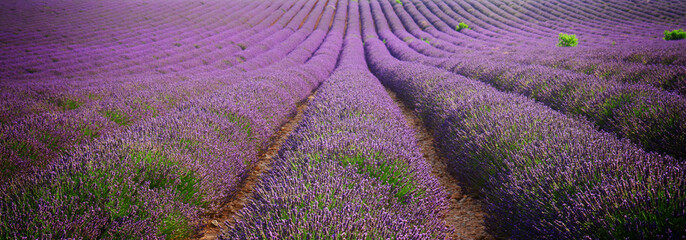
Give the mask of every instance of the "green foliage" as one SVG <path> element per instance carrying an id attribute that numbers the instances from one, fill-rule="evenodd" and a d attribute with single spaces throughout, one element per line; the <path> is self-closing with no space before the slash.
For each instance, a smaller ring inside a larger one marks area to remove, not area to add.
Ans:
<path id="1" fill-rule="evenodd" d="M 371 164 L 366 161 L 369 158 L 361 155 L 357 155 L 353 156 L 344 156 L 340 159 L 344 166 L 356 166 L 359 174 L 366 174 L 380 181 L 385 185 L 390 185 L 397 189 L 395 196 L 399 202 L 403 203 L 409 193 L 414 192 L 417 188 L 413 183 L 412 177 L 408 170 L 410 166 L 400 161 L 391 161 L 385 162 L 381 161 L 377 164 Z M 381 160 L 382 156 L 380 154 L 373 157 L 378 160 Z"/>
<path id="2" fill-rule="evenodd" d="M 560 33 L 558 37 L 558 42 L 557 46 L 566 47 L 574 47 L 578 45 L 578 40 L 575 34 L 568 34 Z"/>
<path id="3" fill-rule="evenodd" d="M 158 227 L 158 233 L 163 236 L 167 239 L 185 239 L 189 238 L 194 229 L 190 226 L 189 222 L 186 217 L 179 213 L 174 213 L 169 215 L 162 219 L 160 224 Z"/>
<path id="4" fill-rule="evenodd" d="M 463 29 L 471 29 L 466 23 L 462 22 L 461 22 L 456 26 L 455 30 L 456 28 L 456 31 L 461 31 Z"/>
<path id="5" fill-rule="evenodd" d="M 174 43 L 174 46 L 179 47 L 183 44 L 180 43 Z"/>
<path id="6" fill-rule="evenodd" d="M 31 145 L 28 142 L 24 141 L 10 140 L 10 144 L 7 144 L 8 148 L 20 157 L 23 158 L 28 158 L 34 160 L 35 160 L 39 157 L 37 150 Z"/>
<path id="7" fill-rule="evenodd" d="M 43 144 L 44 147 L 53 151 L 61 151 L 64 149 L 60 148 L 60 143 L 64 141 L 61 137 L 50 134 L 46 132 L 42 132 L 44 133 L 40 133 L 39 141 Z"/>
<path id="8" fill-rule="evenodd" d="M 10 159 L 8 159 L 2 158 L 4 159 L 0 159 L 0 179 L 4 179 L 9 178 L 18 172 L 19 168 L 19 166 L 14 162 Z"/>
<path id="9" fill-rule="evenodd" d="M 82 103 L 78 102 L 78 101 L 67 98 L 65 99 L 58 99 L 56 102 L 56 104 L 64 110 L 71 110 L 76 109 L 81 106 Z"/>
<path id="10" fill-rule="evenodd" d="M 84 127 L 80 129 L 82 130 L 80 130 L 83 136 L 84 136 L 88 139 L 93 139 L 98 137 L 99 136 L 99 132 L 97 129 L 93 129 L 87 126 Z"/>
<path id="11" fill-rule="evenodd" d="M 615 116 L 615 110 L 618 110 L 625 106 L 630 105 L 636 101 L 636 95 L 623 93 L 624 94 L 620 94 L 614 95 L 604 99 L 604 101 L 600 107 L 599 112 L 598 119 L 596 119 L 597 125 L 602 127 L 609 123 Z"/>
<path id="12" fill-rule="evenodd" d="M 195 149 L 193 148 L 200 146 L 202 143 L 199 141 L 191 139 L 185 139 L 181 138 L 178 142 L 181 147 L 181 148 L 189 150 Z"/>
<path id="13" fill-rule="evenodd" d="M 672 32 L 665 30 L 664 33 L 664 40 L 675 40 L 686 39 L 686 32 L 682 29 L 678 29 L 671 31 Z"/>
<path id="14" fill-rule="evenodd" d="M 647 195 L 653 204 L 654 208 L 648 209 L 640 207 L 633 208 L 629 207 L 619 208 L 611 212 L 603 214 L 599 212 L 598 216 L 592 216 L 602 218 L 607 225 L 605 226 L 594 226 L 589 223 L 588 231 L 594 232 L 599 239 L 650 239 L 656 237 L 651 234 L 670 232 L 674 229 L 682 229 L 686 224 L 686 219 L 678 214 L 684 210 L 678 205 L 684 201 L 669 201 L 667 196 L 671 194 L 668 189 L 654 189 Z M 621 199 L 631 199 L 637 197 L 631 193 L 624 193 Z M 609 227 L 615 231 L 609 232 L 603 230 Z M 649 225 L 638 225 L 641 223 L 649 223 Z M 630 229 L 625 226 L 632 226 Z"/>
<path id="15" fill-rule="evenodd" d="M 195 171 L 186 169 L 173 159 L 160 152 L 147 150 L 141 151 L 133 150 L 128 157 L 135 163 L 131 166 L 138 172 L 132 179 L 136 182 L 149 183 L 148 187 L 152 189 L 173 189 L 177 196 L 174 200 L 193 205 L 205 207 L 207 203 L 202 200 L 199 187 L 201 179 L 195 173 Z M 160 234 L 165 236 L 169 239 L 185 239 L 192 231 L 186 218 L 180 214 L 170 214 L 161 221 L 158 229 Z M 173 170 L 173 174 L 163 174 L 170 173 L 169 170 Z"/>
<path id="16" fill-rule="evenodd" d="M 129 124 L 131 121 L 127 115 L 119 111 L 115 110 L 109 110 L 111 111 L 107 111 L 103 112 L 103 115 L 107 118 L 121 126 L 125 126 Z"/>
<path id="17" fill-rule="evenodd" d="M 403 5 L 402 1 L 400 0 L 396 0 L 396 4 L 397 3 L 401 5 Z"/>
<path id="18" fill-rule="evenodd" d="M 236 124 L 237 125 L 246 133 L 248 137 L 252 137 L 252 132 L 251 121 L 248 119 L 231 112 L 227 113 L 225 113 L 224 116 L 225 117 L 231 122 Z"/>

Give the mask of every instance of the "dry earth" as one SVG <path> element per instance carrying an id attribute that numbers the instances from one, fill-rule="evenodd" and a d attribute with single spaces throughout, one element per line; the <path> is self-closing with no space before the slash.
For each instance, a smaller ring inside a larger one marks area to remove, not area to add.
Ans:
<path id="1" fill-rule="evenodd" d="M 295 116 L 291 118 L 288 122 L 282 125 L 280 129 L 270 140 L 270 144 L 268 148 L 259 153 L 258 161 L 250 172 L 247 178 L 240 184 L 239 189 L 236 193 L 233 198 L 228 201 L 221 207 L 221 211 L 213 214 L 208 214 L 204 221 L 204 226 L 199 235 L 192 238 L 195 240 L 202 240 L 217 239 L 221 232 L 221 227 L 225 221 L 229 225 L 234 224 L 236 215 L 243 207 L 251 197 L 255 187 L 259 182 L 262 174 L 269 170 L 273 159 L 278 153 L 278 151 L 287 138 L 288 134 L 296 127 L 298 122 L 303 118 L 303 114 L 308 104 L 314 96 L 314 92 L 305 100 L 297 104 L 297 112 Z"/>
<path id="2" fill-rule="evenodd" d="M 437 151 L 434 138 L 433 132 L 426 128 L 421 119 L 416 116 L 413 111 L 398 98 L 395 93 L 387 89 L 387 91 L 391 97 L 402 110 L 408 124 L 415 129 L 415 137 L 427 162 L 432 166 L 432 173 L 438 178 L 440 183 L 448 193 L 445 197 L 449 199 L 449 208 L 445 216 L 446 225 L 454 231 L 449 239 L 496 239 L 486 232 L 486 228 L 484 224 L 485 214 L 482 210 L 480 201 L 475 194 L 467 192 L 460 187 L 460 184 L 452 174 L 447 165 L 448 160 Z"/>

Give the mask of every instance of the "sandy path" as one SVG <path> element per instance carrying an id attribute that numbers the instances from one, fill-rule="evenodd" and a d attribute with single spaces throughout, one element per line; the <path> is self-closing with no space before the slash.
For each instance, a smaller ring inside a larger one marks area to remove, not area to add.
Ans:
<path id="1" fill-rule="evenodd" d="M 220 226 L 225 222 L 230 225 L 234 223 L 234 218 L 251 197 L 255 187 L 260 180 L 261 175 L 269 170 L 273 159 L 278 153 L 278 151 L 287 138 L 288 134 L 293 130 L 302 119 L 304 111 L 314 95 L 313 93 L 303 101 L 297 104 L 297 112 L 295 116 L 291 118 L 288 122 L 281 126 L 280 130 L 270 139 L 270 146 L 259 154 L 258 161 L 245 180 L 240 184 L 239 189 L 235 195 L 223 205 L 220 212 L 208 216 L 204 221 L 204 226 L 199 235 L 191 239 L 202 240 L 217 239 L 221 232 Z"/>
<path id="2" fill-rule="evenodd" d="M 446 214 L 446 225 L 455 231 L 450 235 L 450 239 L 496 239 L 487 232 L 484 224 L 485 214 L 482 210 L 480 201 L 475 194 L 467 192 L 461 188 L 459 183 L 452 174 L 447 165 L 447 159 L 439 153 L 435 146 L 435 141 L 432 133 L 414 113 L 412 109 L 407 106 L 398 98 L 394 92 L 386 89 L 388 93 L 391 97 L 401 109 L 409 126 L 415 129 L 415 137 L 427 162 L 432 166 L 432 173 L 438 178 L 440 183 L 449 194 L 444 197 L 449 198 L 449 208 Z"/>

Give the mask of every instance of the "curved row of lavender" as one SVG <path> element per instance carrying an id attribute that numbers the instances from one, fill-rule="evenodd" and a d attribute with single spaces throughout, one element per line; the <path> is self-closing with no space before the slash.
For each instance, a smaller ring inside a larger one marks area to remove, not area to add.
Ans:
<path id="1" fill-rule="evenodd" d="M 4 147 L 2 154 L 3 175 L 13 175 L 15 171 L 49 163 L 57 155 L 75 145 L 112 131 L 116 131 L 140 120 L 165 114 L 171 108 L 183 102 L 209 92 L 226 84 L 244 78 L 243 72 L 255 70 L 272 64 L 297 47 L 314 28 L 317 19 L 309 19 L 308 24 L 290 36 L 308 14 L 315 3 L 311 2 L 301 10 L 294 8 L 290 12 L 291 17 L 279 19 L 278 25 L 286 25 L 278 33 L 254 42 L 276 47 L 268 51 L 262 47 L 257 51 L 245 50 L 240 56 L 245 62 L 238 71 L 234 68 L 220 72 L 190 72 L 186 75 L 161 78 L 152 76 L 142 79 L 133 77 L 128 79 L 131 83 L 114 82 L 107 84 L 112 79 L 104 78 L 95 78 L 87 83 L 88 87 L 71 86 L 54 88 L 50 80 L 43 82 L 39 92 L 34 86 L 12 82 L 12 91 L 2 92 L 9 95 L 8 100 L 15 101 L 13 105 L 6 105 L 7 109 L 3 119 L 9 121 L 1 126 L 6 133 L 0 141 Z M 39 107 L 29 104 L 35 99 Z M 323 4 L 319 4 L 318 9 L 324 8 Z M 36 98 L 32 98 L 31 92 L 35 93 Z M 307 1 L 299 1 L 301 6 Z M 273 43 L 283 41 L 280 45 Z M 27 114 L 25 110 L 33 112 Z"/>
<path id="2" fill-rule="evenodd" d="M 3 137 L 3 149 L 8 151 L 3 151 L 3 164 L 5 172 L 11 171 L 10 164 L 15 163 L 16 167 L 23 168 L 27 166 L 16 162 L 26 162 L 30 164 L 35 160 L 46 162 L 62 148 L 84 141 L 116 128 L 119 125 L 128 125 L 139 119 L 144 119 L 161 114 L 167 109 L 193 96 L 217 87 L 220 79 L 216 77 L 196 77 L 180 76 L 158 77 L 153 75 L 143 78 L 137 77 L 127 78 L 128 84 L 108 78 L 93 78 L 86 82 L 70 81 L 63 78 L 47 78 L 32 84 L 25 84 L 14 82 L 4 82 L 3 95 L 5 99 L 2 126 L 7 135 Z M 71 136 L 61 137 L 71 132 Z M 37 136 L 42 133 L 47 137 Z M 80 130 L 84 134 L 78 134 Z"/>
<path id="3" fill-rule="evenodd" d="M 574 65 L 576 69 L 590 71 L 589 68 L 597 68 L 593 66 L 593 62 L 599 62 L 599 60 L 608 60 L 611 58 L 593 59 L 589 54 L 601 51 L 603 57 L 612 57 L 611 51 L 615 51 L 614 54 L 623 54 L 629 51 L 635 51 L 641 49 L 645 49 L 656 52 L 660 52 L 661 56 L 666 56 L 665 51 L 658 51 L 659 48 L 670 47 L 666 51 L 673 55 L 678 56 L 683 55 L 683 43 L 666 43 L 660 39 L 657 34 L 667 26 L 653 25 L 637 22 L 633 22 L 634 25 L 626 24 L 617 25 L 613 18 L 609 20 L 601 21 L 596 24 L 588 19 L 582 19 L 586 25 L 585 28 L 589 28 L 591 24 L 595 28 L 602 28 L 605 24 L 612 23 L 615 28 L 629 27 L 633 28 L 630 37 L 634 38 L 630 42 L 622 43 L 609 49 L 603 49 L 601 45 L 595 44 L 584 44 L 584 40 L 596 40 L 599 34 L 601 39 L 605 38 L 610 31 L 614 32 L 617 29 L 600 32 L 596 29 L 581 36 L 582 44 L 580 48 L 566 48 L 562 49 L 541 47 L 537 42 L 529 42 L 520 48 L 510 49 L 502 49 L 504 45 L 496 46 L 498 47 L 480 53 L 484 54 L 495 55 L 499 58 L 507 58 L 511 57 L 520 58 L 533 58 L 537 60 L 544 59 L 551 60 L 555 60 L 553 66 L 557 66 L 560 62 L 574 59 L 575 61 L 566 63 L 571 64 L 584 64 L 588 68 L 584 69 L 583 67 Z M 490 13 L 488 17 L 481 15 L 482 18 L 497 18 L 493 27 L 486 23 L 474 22 L 479 27 L 474 27 L 472 31 L 467 31 L 463 34 L 472 34 L 472 32 L 479 32 L 488 31 L 482 29 L 495 27 L 504 29 L 502 23 L 510 23 L 514 28 L 507 28 L 511 31 L 503 31 L 502 34 L 508 34 L 513 30 L 527 30 L 530 36 L 515 38 L 515 42 L 529 41 L 545 37 L 555 37 L 559 31 L 552 31 L 544 28 L 534 29 L 525 24 L 536 24 L 541 23 L 535 18 L 531 18 L 531 12 L 518 13 L 508 7 L 513 4 L 505 4 L 494 1 L 494 3 L 488 2 L 472 2 L 471 5 L 485 5 L 489 8 L 482 7 L 477 7 L 477 9 L 495 10 L 496 14 Z M 412 2 L 417 5 L 416 10 L 429 20 L 424 26 L 419 22 L 425 30 L 438 30 L 452 36 L 459 36 L 462 32 L 457 33 L 449 26 L 455 26 L 457 23 L 456 19 L 461 17 L 471 24 L 470 19 L 474 17 L 468 12 L 452 3 L 454 8 L 451 8 L 445 4 L 428 2 L 414 1 Z M 637 79 L 626 79 L 632 76 L 636 78 L 635 75 L 647 69 L 641 64 L 629 64 L 622 70 L 638 71 L 638 73 L 630 74 L 620 79 L 633 80 Z M 683 4 L 674 4 L 670 5 L 664 1 L 657 3 L 657 5 L 664 9 L 676 9 L 683 8 Z M 659 17 L 666 18 L 664 21 L 678 19 L 683 17 L 673 12 Z M 641 34 L 643 32 L 636 32 L 637 25 L 646 25 L 646 30 L 652 31 L 651 33 Z M 671 81 L 677 73 L 669 73 L 669 75 L 654 80 Z M 632 55 L 631 59 L 641 59 L 640 62 L 647 64 L 648 60 L 641 56 L 637 55 Z M 648 12 L 653 14 L 661 12 L 643 6 L 642 12 Z M 674 70 L 667 66 L 655 65 L 654 67 L 651 63 L 651 67 L 668 70 Z M 500 40 L 502 43 L 502 37 L 492 38 L 483 44 Z M 606 76 L 617 72 L 602 71 L 598 73 Z M 573 5 L 577 3 L 565 3 L 561 4 L 555 3 L 557 5 L 564 6 Z M 414 5 L 403 5 L 410 10 L 414 10 Z M 654 22 L 656 19 L 639 19 L 648 22 Z M 565 22 L 556 24 L 561 25 L 569 24 L 568 19 Z M 582 28 L 572 32 L 586 31 Z M 665 61 L 674 61 L 677 59 L 665 59 Z M 597 14 L 607 14 L 604 10 Z M 544 9 L 548 12 L 550 12 L 554 9 Z M 504 42 L 512 46 L 512 42 Z M 545 45 L 550 46 L 550 42 L 546 42 Z M 615 62 L 615 66 L 620 65 L 619 62 Z M 605 7 L 609 9 L 616 9 L 613 7 Z M 467 10 L 474 11 L 467 6 Z M 532 4 L 536 4 L 536 2 L 528 2 Z M 645 3 L 650 6 L 653 3 Z M 590 16 L 594 19 L 598 16 Z M 630 65 L 632 68 L 625 68 Z M 552 20 L 543 18 L 547 21 Z M 545 1 L 540 4 L 546 4 Z M 483 19 L 474 19 L 480 21 Z M 526 33 L 517 33 L 523 35 Z M 591 59 L 591 63 L 587 62 Z"/>
<path id="4" fill-rule="evenodd" d="M 227 74 L 215 76 L 217 83 L 213 91 L 207 90 L 165 107 L 165 112 L 139 119 L 119 118 L 103 119 L 120 125 L 119 129 L 107 132 L 98 132 L 103 136 L 91 136 L 91 140 L 58 153 L 59 157 L 56 162 L 48 162 L 31 174 L 24 174 L 3 183 L 4 190 L 0 198 L 0 226 L 2 238 L 111 238 L 118 239 L 143 238 L 185 238 L 195 233 L 202 213 L 213 210 L 225 199 L 231 196 L 256 160 L 258 151 L 266 147 L 267 141 L 294 112 L 296 103 L 302 100 L 328 76 L 334 67 L 339 48 L 334 40 L 324 40 L 335 8 L 323 1 L 317 3 L 301 1 L 304 7 L 292 10 L 292 16 L 301 16 L 282 34 L 284 41 L 276 45 L 275 50 L 262 49 L 263 55 L 253 54 L 256 64 L 248 60 L 244 69 L 263 69 L 243 74 Z M 67 128 L 59 137 L 86 133 Z M 65 115 L 46 113 L 59 121 L 71 120 Z M 51 125 L 37 124 L 27 128 L 37 132 Z M 67 112 L 94 112 L 87 107 L 81 107 Z M 280 34 L 274 34 L 262 41 L 267 41 Z M 119 112 L 118 116 L 135 116 Z M 204 84 L 202 77 L 195 84 Z M 318 16 L 305 19 L 309 14 Z M 122 106 L 127 107 L 128 102 L 122 102 Z M 142 95 L 141 100 L 151 96 Z"/>
<path id="5" fill-rule="evenodd" d="M 633 238 L 642 239 L 678 239 L 686 236 L 686 164 L 674 158 L 646 152 L 637 146 L 607 133 L 597 131 L 589 122 L 564 115 L 521 95 L 500 92 L 490 86 L 441 69 L 417 63 L 405 62 L 398 59 L 415 54 L 399 37 L 389 37 L 389 28 L 378 11 L 369 10 L 382 8 L 377 1 L 370 1 L 369 5 L 362 4 L 362 21 L 376 23 L 363 25 L 368 63 L 375 75 L 410 105 L 414 107 L 436 132 L 443 153 L 453 160 L 449 163 L 462 181 L 484 195 L 489 215 L 489 227 L 494 233 L 517 239 L 576 239 L 580 238 L 603 239 Z"/>
<path id="6" fill-rule="evenodd" d="M 656 64 L 638 63 L 629 63 L 612 59 L 599 59 L 588 56 L 580 56 L 582 52 L 576 51 L 571 54 L 567 53 L 562 58 L 558 52 L 570 51 L 570 48 L 556 49 L 556 53 L 551 53 L 548 48 L 525 46 L 518 52 L 526 54 L 514 54 L 513 50 L 487 52 L 483 55 L 489 55 L 491 59 L 513 58 L 519 62 L 530 64 L 539 64 L 557 68 L 562 68 L 606 78 L 611 78 L 626 82 L 640 82 L 650 84 L 668 90 L 675 90 L 684 94 L 686 85 L 683 81 L 686 70 L 683 66 L 675 66 Z M 417 6 L 415 11 L 421 12 L 436 29 L 453 36 L 460 36 L 450 27 L 458 24 L 452 17 L 457 15 L 443 12 L 444 8 L 432 2 L 413 1 Z M 498 22 L 515 21 L 520 22 L 528 19 L 524 18 L 521 20 L 503 11 L 498 16 L 506 17 L 511 16 L 506 20 L 500 18 Z M 530 31 L 537 33 L 536 37 L 556 35 L 554 32 L 541 32 L 534 29 Z M 636 46 L 625 46 L 628 44 L 622 44 L 616 47 L 622 48 L 622 53 L 631 50 L 635 50 Z M 654 52 L 657 45 L 663 45 L 663 42 L 651 42 L 650 46 Z M 593 51 L 600 51 L 594 45 Z M 677 59 L 667 59 L 664 61 L 673 61 Z M 531 29 L 525 24 L 524 28 Z M 636 54 L 633 58 L 639 58 Z"/>
<path id="7" fill-rule="evenodd" d="M 252 68 L 232 68 L 233 65 L 245 62 L 269 49 L 263 46 L 272 47 L 286 38 L 289 31 L 294 31 L 309 12 L 299 10 L 307 1 L 291 1 L 289 2 L 262 2 L 259 7 L 239 4 L 235 7 L 227 10 L 211 5 L 192 11 L 193 15 L 210 16 L 232 19 L 237 18 L 241 19 L 252 16 L 248 22 L 241 20 L 227 24 L 228 29 L 218 28 L 214 31 L 222 31 L 222 39 L 231 42 L 230 46 L 209 49 L 189 47 L 177 47 L 172 44 L 166 45 L 153 44 L 142 49 L 135 48 L 131 50 L 127 48 L 112 50 L 118 52 L 113 57 L 124 55 L 127 60 L 118 60 L 114 63 L 139 65 L 141 61 L 152 62 L 146 58 L 133 58 L 127 55 L 127 50 L 140 54 L 158 49 L 166 51 L 165 55 L 174 55 L 176 60 L 167 60 L 158 64 L 171 68 L 186 68 L 184 72 L 168 73 L 160 73 L 149 68 L 133 69 L 131 74 L 121 78 L 117 72 L 127 67 L 117 65 L 110 67 L 98 63 L 98 69 L 103 73 L 96 75 L 88 75 L 86 79 L 75 79 L 62 76 L 37 76 L 41 81 L 26 82 L 18 80 L 26 76 L 14 75 L 2 82 L 3 105 L 1 123 L 9 123 L 26 115 L 48 111 L 57 111 L 66 108 L 75 108 L 95 98 L 143 90 L 152 86 L 164 85 L 200 79 L 206 84 L 190 84 L 191 86 L 212 88 L 217 84 L 216 76 L 222 74 L 232 74 L 248 71 Z M 190 59 L 199 54 L 203 57 L 225 58 L 213 60 L 222 64 L 219 68 L 207 66 L 209 59 Z M 270 13 L 277 10 L 279 6 L 288 7 L 289 11 L 283 15 Z M 153 10 L 139 7 L 129 10 L 142 15 Z M 98 41 L 83 43 L 84 47 L 100 49 Z M 161 31 L 173 31 L 165 39 L 172 38 L 175 25 L 171 25 Z M 83 66 L 91 63 L 85 62 L 77 64 L 66 62 L 66 66 Z M 46 57 L 51 53 L 45 51 L 34 54 Z M 279 36 L 267 37 L 281 29 Z M 140 37 L 132 37 L 128 41 L 140 41 Z M 98 54 L 87 52 L 84 56 L 93 56 Z M 228 16 L 220 15 L 227 12 L 234 13 Z M 59 68 L 60 66 L 49 66 L 45 68 Z M 190 16 L 201 20 L 200 16 Z M 242 51 L 255 45 L 253 49 Z M 208 9 L 218 9 L 213 11 L 207 12 Z M 186 87 L 190 92 L 195 89 Z M 73 33 L 78 37 L 82 37 L 77 33 Z M 2 73 L 12 73 L 10 70 Z M 200 92 L 207 90 L 199 88 Z M 115 31 L 110 28 L 105 30 Z M 270 5 L 268 9 L 263 8 Z M 154 5 L 159 7 L 159 3 Z"/>
<path id="8" fill-rule="evenodd" d="M 482 54 L 466 55 L 458 53 L 460 48 L 444 40 L 458 39 L 437 30 L 412 4 L 392 4 L 388 1 L 380 1 L 381 6 L 374 9 L 375 22 L 388 22 L 386 27 L 380 30 L 380 36 L 385 39 L 390 38 L 413 42 L 407 43 L 388 44 L 391 53 L 403 60 L 413 61 L 443 68 L 473 79 L 477 79 L 493 85 L 500 90 L 520 93 L 570 115 L 580 115 L 592 121 L 602 129 L 641 145 L 648 150 L 667 154 L 682 159 L 686 156 L 686 100 L 681 95 L 656 88 L 648 85 L 615 81 L 534 64 L 523 64 L 503 58 L 490 58 Z M 429 38 L 435 36 L 443 36 L 439 38 Z M 428 45 L 425 41 L 433 42 Z"/>
<path id="9" fill-rule="evenodd" d="M 422 158 L 414 136 L 399 108 L 388 95 L 382 85 L 367 69 L 359 31 L 360 27 L 357 1 L 350 1 L 345 42 L 337 68 L 330 78 L 325 81 L 309 104 L 299 125 L 290 135 L 271 168 L 258 186 L 252 199 L 240 213 L 240 219 L 223 234 L 219 239 L 445 239 L 448 229 L 443 225 L 442 215 L 446 205 L 445 193 L 434 176 L 430 172 L 430 167 Z M 334 27 L 331 31 L 344 30 L 340 24 L 340 28 Z"/>

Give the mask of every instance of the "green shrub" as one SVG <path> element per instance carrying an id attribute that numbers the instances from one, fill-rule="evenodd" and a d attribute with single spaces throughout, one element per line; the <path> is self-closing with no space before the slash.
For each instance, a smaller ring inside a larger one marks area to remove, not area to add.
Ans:
<path id="1" fill-rule="evenodd" d="M 456 31 L 461 31 L 463 29 L 470 29 L 468 25 L 466 23 L 462 22 L 460 22 L 456 27 Z"/>
<path id="2" fill-rule="evenodd" d="M 664 33 L 664 40 L 675 40 L 686 39 L 686 31 L 685 33 L 683 29 L 678 29 L 671 31 L 672 32 L 665 30 Z"/>
<path id="3" fill-rule="evenodd" d="M 578 45 L 578 40 L 575 34 L 568 34 L 560 33 L 558 37 L 558 41 L 559 39 L 557 46 L 568 47 L 573 47 Z"/>

